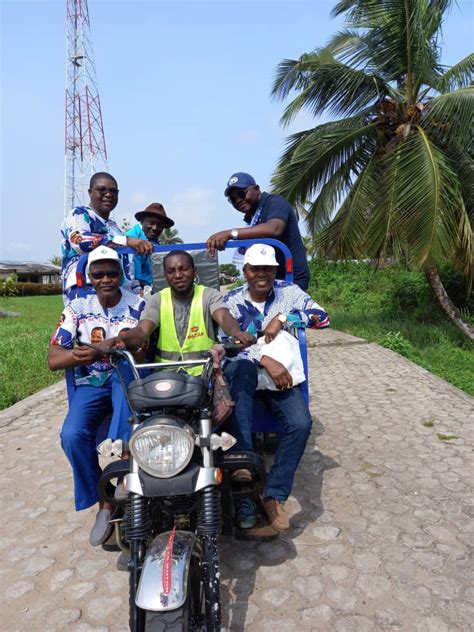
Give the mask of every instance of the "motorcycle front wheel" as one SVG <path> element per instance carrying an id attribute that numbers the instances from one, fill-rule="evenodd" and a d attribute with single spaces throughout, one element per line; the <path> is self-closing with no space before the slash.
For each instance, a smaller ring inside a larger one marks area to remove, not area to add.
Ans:
<path id="1" fill-rule="evenodd" d="M 145 621 L 144 632 L 207 632 L 207 628 L 205 622 L 205 604 L 204 575 L 202 570 L 200 553 L 196 551 L 192 554 L 190 570 L 188 577 L 187 592 L 186 600 L 180 608 L 170 611 L 145 611 Z"/>

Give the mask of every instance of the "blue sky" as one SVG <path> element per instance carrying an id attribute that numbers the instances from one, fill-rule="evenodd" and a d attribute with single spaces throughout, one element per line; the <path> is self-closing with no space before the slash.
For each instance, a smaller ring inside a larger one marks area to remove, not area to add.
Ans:
<path id="1" fill-rule="evenodd" d="M 307 2 L 263 0 L 248 2 L 224 0 L 210 1 L 89 1 L 93 44 L 109 160 L 109 171 L 117 178 L 121 192 L 115 215 L 118 222 L 157 200 L 163 203 L 185 242 L 204 240 L 213 231 L 240 225 L 240 215 L 227 203 L 223 195 L 226 180 L 233 171 L 249 171 L 264 189 L 267 185 L 288 133 L 315 124 L 309 117 L 302 116 L 286 131 L 278 123 L 284 105 L 269 98 L 276 65 L 284 58 L 294 58 L 326 42 L 343 22 L 329 18 L 333 0 Z M 63 218 L 64 148 L 65 29 L 65 0 L 41 1 L 1 0 L 2 72 L 2 129 L 0 259 L 47 260 L 59 251 L 59 226 Z M 443 63 L 453 64 L 472 50 L 474 0 L 458 0 L 444 26 Z"/>

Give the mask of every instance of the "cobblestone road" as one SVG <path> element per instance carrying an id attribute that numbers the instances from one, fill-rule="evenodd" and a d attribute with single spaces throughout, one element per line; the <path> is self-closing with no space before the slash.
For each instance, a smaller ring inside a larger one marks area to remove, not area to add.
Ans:
<path id="1" fill-rule="evenodd" d="M 404 631 L 413 632 L 450 632 L 474 630 L 474 599 L 473 566 L 469 554 L 474 538 L 474 501 L 472 493 L 474 399 L 391 352 L 355 338 L 329 330 L 315 333 L 316 347 L 310 349 L 313 431 L 290 502 L 292 528 L 277 542 L 263 544 L 222 542 L 224 625 L 231 631 L 300 630 L 338 632 Z M 64 385 L 59 384 L 0 413 L 2 459 L 0 629 L 5 632 L 22 631 L 120 632 L 127 629 L 127 574 L 116 570 L 117 554 L 91 548 L 87 541 L 94 510 L 73 513 L 70 470 L 59 446 L 58 433 L 65 410 Z"/>

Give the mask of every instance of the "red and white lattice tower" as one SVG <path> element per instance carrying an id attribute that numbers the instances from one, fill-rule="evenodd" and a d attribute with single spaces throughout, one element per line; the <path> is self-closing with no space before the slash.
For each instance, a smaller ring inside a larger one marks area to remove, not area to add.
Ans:
<path id="1" fill-rule="evenodd" d="M 91 175 L 97 171 L 107 171 L 107 155 L 100 101 L 97 83 L 91 38 L 89 13 L 87 0 L 66 0 L 67 22 L 66 92 L 65 99 L 65 212 L 76 206 L 85 204 L 87 200 L 87 191 Z"/>

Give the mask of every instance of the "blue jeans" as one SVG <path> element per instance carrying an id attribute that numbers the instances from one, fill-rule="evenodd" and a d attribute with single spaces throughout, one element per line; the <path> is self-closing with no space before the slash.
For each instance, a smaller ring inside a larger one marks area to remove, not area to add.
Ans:
<path id="1" fill-rule="evenodd" d="M 257 393 L 260 400 L 282 424 L 284 431 L 280 438 L 274 462 L 269 474 L 263 495 L 282 502 L 286 501 L 291 492 L 297 467 L 302 456 L 311 430 L 312 422 L 309 410 L 299 387 L 283 391 L 256 391 L 257 381 L 257 368 L 250 360 L 237 360 L 228 363 L 224 370 L 235 405 L 233 412 L 228 421 L 229 432 L 238 440 L 233 450 L 253 450 L 252 439 L 252 423 L 254 398 Z"/>
<path id="2" fill-rule="evenodd" d="M 99 499 L 97 487 L 102 471 L 99 465 L 96 443 L 97 430 L 108 413 L 113 412 L 108 435 L 112 440 L 117 439 L 129 440 L 131 427 L 128 421 L 131 413 L 115 370 L 106 384 L 99 387 L 83 385 L 77 387 L 69 405 L 69 410 L 62 427 L 61 434 L 61 445 L 71 465 L 73 473 L 75 506 L 77 511 L 88 508 L 96 503 Z M 125 381 L 130 382 L 131 374 Z"/>

